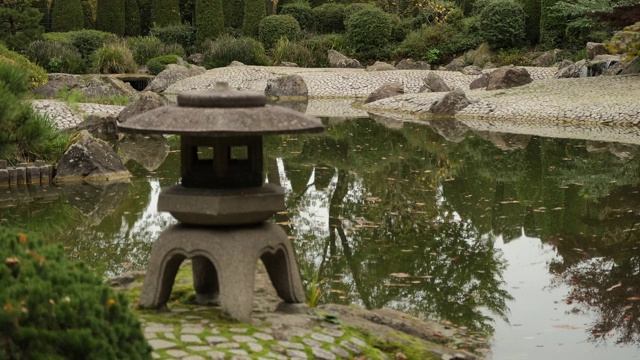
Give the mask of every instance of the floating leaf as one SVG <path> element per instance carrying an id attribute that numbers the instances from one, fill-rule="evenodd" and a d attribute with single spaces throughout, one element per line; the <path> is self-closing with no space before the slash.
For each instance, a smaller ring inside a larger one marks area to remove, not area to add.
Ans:
<path id="1" fill-rule="evenodd" d="M 614 285 L 607 289 L 605 290 L 607 291 L 611 291 L 616 288 L 622 286 L 622 285 L 623 284 L 619 283 L 615 285 Z"/>
<path id="2" fill-rule="evenodd" d="M 562 324 L 558 324 L 560 325 L 554 325 L 551 327 L 563 329 L 567 329 L 572 330 L 581 329 L 581 327 L 570 325 Z"/>
<path id="3" fill-rule="evenodd" d="M 640 297 L 636 296 L 632 297 L 627 298 L 627 300 L 632 301 L 640 301 Z"/>
<path id="4" fill-rule="evenodd" d="M 406 273 L 391 273 L 390 276 L 400 278 L 406 278 L 411 277 L 411 275 Z"/>

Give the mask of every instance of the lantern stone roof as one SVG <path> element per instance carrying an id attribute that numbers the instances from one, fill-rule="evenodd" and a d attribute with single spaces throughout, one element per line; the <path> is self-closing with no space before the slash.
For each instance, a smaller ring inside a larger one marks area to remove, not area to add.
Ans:
<path id="1" fill-rule="evenodd" d="M 196 91 L 180 93 L 177 98 L 178 106 L 172 105 L 160 107 L 133 117 L 118 126 L 119 130 L 125 132 L 174 134 L 196 136 L 224 136 L 305 133 L 321 132 L 325 129 L 319 119 L 303 114 L 294 110 L 278 106 L 266 105 L 266 95 L 255 92 L 242 92 L 229 89 L 226 83 L 218 83 L 215 90 L 207 91 Z"/>

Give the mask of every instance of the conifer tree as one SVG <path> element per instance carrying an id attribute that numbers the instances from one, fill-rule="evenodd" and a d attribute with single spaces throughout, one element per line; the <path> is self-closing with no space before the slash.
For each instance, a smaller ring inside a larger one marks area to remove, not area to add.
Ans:
<path id="1" fill-rule="evenodd" d="M 179 0 L 153 0 L 151 10 L 151 19 L 153 26 L 159 27 L 163 27 L 175 25 L 179 25 L 181 21 L 180 13 L 179 8 Z"/>
<path id="2" fill-rule="evenodd" d="M 9 49 L 21 50 L 25 49 L 31 42 L 41 37 L 43 29 L 40 23 L 43 14 L 36 8 L 31 6 L 31 2 L 25 1 L 16 1 L 6 3 L 2 1 L 0 7 L 0 45 L 4 43 Z"/>
<path id="3" fill-rule="evenodd" d="M 230 27 L 237 29 L 241 28 L 243 24 L 244 4 L 244 0 L 225 0 L 223 4 L 223 8 L 225 21 L 225 26 Z"/>
<path id="4" fill-rule="evenodd" d="M 44 31 L 46 32 L 50 32 L 51 30 L 51 14 L 49 6 L 49 2 L 46 0 L 36 0 L 32 5 L 33 7 L 38 9 L 42 14 L 43 15 L 41 21 L 40 19 L 40 24 L 44 27 Z"/>
<path id="5" fill-rule="evenodd" d="M 266 4 L 264 0 L 245 0 L 244 13 L 242 32 L 246 36 L 257 38 L 259 33 L 259 24 L 262 19 L 266 16 Z"/>
<path id="6" fill-rule="evenodd" d="M 84 25 L 84 18 L 81 0 L 56 0 L 53 4 L 51 11 L 51 29 L 55 32 L 65 32 L 82 29 Z"/>
<path id="7" fill-rule="evenodd" d="M 119 36 L 125 36 L 125 0 L 98 0 L 97 3 L 95 26 L 96 30 L 113 33 Z"/>
<path id="8" fill-rule="evenodd" d="M 125 0 L 125 36 L 129 36 L 133 37 L 141 35 L 141 21 L 139 8 L 137 0 Z"/>
<path id="9" fill-rule="evenodd" d="M 82 1 L 83 12 L 84 20 L 84 29 L 94 29 L 95 25 L 94 22 L 94 18 L 92 12 L 91 7 L 88 1 Z"/>
<path id="10" fill-rule="evenodd" d="M 224 16 L 222 0 L 196 0 L 195 18 L 196 38 L 196 43 L 201 43 L 208 39 L 214 39 L 224 31 Z"/>

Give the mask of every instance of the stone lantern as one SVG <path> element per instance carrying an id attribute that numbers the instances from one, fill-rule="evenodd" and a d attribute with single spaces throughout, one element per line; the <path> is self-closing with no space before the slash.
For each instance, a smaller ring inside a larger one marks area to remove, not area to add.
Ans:
<path id="1" fill-rule="evenodd" d="M 154 243 L 139 304 L 142 308 L 160 308 L 166 306 L 180 264 L 187 258 L 192 260 L 193 283 L 198 304 L 219 303 L 223 311 L 236 320 L 251 322 L 254 278 L 258 259 L 262 260 L 277 293 L 286 303 L 302 303 L 305 299 L 299 273 L 290 241 L 282 228 L 266 221 L 276 212 L 285 210 L 283 189 L 273 184 L 264 184 L 262 136 L 268 134 L 282 134 L 324 131 L 320 120 L 286 108 L 266 105 L 266 95 L 258 93 L 233 91 L 224 83 L 218 83 L 213 91 L 180 93 L 177 98 L 178 106 L 164 106 L 133 117 L 118 127 L 122 132 L 177 134 L 181 136 L 181 183 L 162 190 L 158 202 L 158 211 L 168 211 L 180 222 L 164 231 Z"/>

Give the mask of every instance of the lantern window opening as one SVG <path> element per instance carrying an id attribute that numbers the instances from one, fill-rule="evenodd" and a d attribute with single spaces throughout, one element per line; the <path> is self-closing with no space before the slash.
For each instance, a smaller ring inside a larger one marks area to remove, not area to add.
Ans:
<path id="1" fill-rule="evenodd" d="M 198 146 L 197 149 L 197 160 L 200 161 L 212 161 L 214 158 L 214 150 L 213 146 Z"/>

